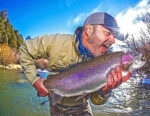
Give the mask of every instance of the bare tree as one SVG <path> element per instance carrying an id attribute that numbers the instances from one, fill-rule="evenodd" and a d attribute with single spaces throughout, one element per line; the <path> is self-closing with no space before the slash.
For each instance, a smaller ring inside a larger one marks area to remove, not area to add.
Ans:
<path id="1" fill-rule="evenodd" d="M 146 75 L 150 76 L 150 14 L 148 13 L 147 12 L 146 19 L 144 21 L 145 25 L 146 23 L 147 30 L 145 31 L 142 29 L 141 28 L 140 35 L 140 36 L 138 40 L 133 36 L 127 41 L 126 40 L 126 45 L 124 47 L 128 49 L 128 51 L 132 51 L 132 53 L 142 53 L 143 57 L 145 58 L 147 62 L 146 65 L 139 70 L 137 72 L 142 76 L 144 74 L 148 74 Z"/>

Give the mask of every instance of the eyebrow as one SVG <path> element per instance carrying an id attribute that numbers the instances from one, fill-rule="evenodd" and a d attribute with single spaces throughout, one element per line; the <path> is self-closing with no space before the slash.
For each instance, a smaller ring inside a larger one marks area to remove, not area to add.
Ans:
<path id="1" fill-rule="evenodd" d="M 108 30 L 103 30 L 106 32 L 113 34 L 114 33 Z"/>

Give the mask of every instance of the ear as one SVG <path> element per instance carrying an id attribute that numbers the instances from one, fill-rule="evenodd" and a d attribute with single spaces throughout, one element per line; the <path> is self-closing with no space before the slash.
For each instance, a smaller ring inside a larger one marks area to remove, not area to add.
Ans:
<path id="1" fill-rule="evenodd" d="M 93 26 L 91 24 L 86 24 L 84 27 L 85 33 L 88 37 L 89 36 L 92 34 L 93 30 Z"/>

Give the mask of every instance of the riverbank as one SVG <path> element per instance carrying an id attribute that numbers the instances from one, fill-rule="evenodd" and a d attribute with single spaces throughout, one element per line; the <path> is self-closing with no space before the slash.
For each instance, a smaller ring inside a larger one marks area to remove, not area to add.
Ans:
<path id="1" fill-rule="evenodd" d="M 21 65 L 17 64 L 10 64 L 6 66 L 2 65 L 0 65 L 0 68 L 8 70 L 13 70 L 22 72 L 22 68 Z"/>

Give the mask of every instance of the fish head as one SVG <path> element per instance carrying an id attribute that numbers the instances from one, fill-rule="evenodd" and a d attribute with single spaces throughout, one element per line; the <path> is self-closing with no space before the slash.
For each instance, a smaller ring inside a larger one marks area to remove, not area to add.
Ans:
<path id="1" fill-rule="evenodd" d="M 134 59 L 133 55 L 129 54 L 126 54 L 122 56 L 121 61 L 122 64 L 130 64 L 133 60 Z"/>
<path id="2" fill-rule="evenodd" d="M 141 54 L 136 55 L 136 56 L 132 54 L 126 54 L 122 56 L 121 63 L 125 70 L 130 70 L 128 71 L 132 72 L 142 67 L 146 64 L 146 61 L 143 55 Z"/>
<path id="3" fill-rule="evenodd" d="M 130 72 L 132 72 L 142 67 L 146 64 L 146 60 L 144 56 L 142 54 L 138 54 L 140 55 L 134 57 L 132 63 L 132 64 L 129 69 Z"/>

